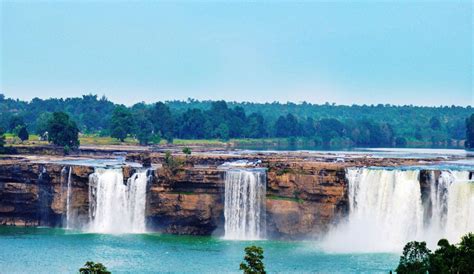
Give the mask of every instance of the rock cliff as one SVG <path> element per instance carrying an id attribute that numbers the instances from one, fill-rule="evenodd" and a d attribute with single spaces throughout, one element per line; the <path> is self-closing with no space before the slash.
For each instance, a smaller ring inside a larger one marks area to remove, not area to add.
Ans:
<path id="1" fill-rule="evenodd" d="M 267 157 L 253 155 L 247 159 L 262 159 L 259 166 L 267 168 L 267 187 L 266 206 L 267 232 L 270 237 L 291 239 L 318 236 L 348 211 L 347 182 L 345 176 L 345 167 L 366 165 L 365 160 L 357 162 L 346 161 L 342 163 L 322 160 L 303 160 L 298 158 L 276 157 Z M 217 166 L 238 156 L 197 156 L 184 158 L 182 165 L 173 170 L 162 166 L 163 156 L 143 155 L 130 155 L 129 160 L 139 161 L 144 159 L 153 164 L 149 172 L 151 176 L 147 189 L 146 213 L 147 225 L 150 230 L 176 234 L 206 235 L 215 234 L 222 234 L 224 225 L 224 185 L 225 171 Z M 74 211 L 76 221 L 83 224 L 88 223 L 89 213 L 89 175 L 95 171 L 91 166 L 67 165 L 56 163 L 40 163 L 26 159 L 16 158 L 2 158 L 0 162 L 0 225 L 49 226 L 62 226 L 66 212 L 67 187 L 70 168 L 70 206 Z M 125 181 L 135 172 L 135 168 L 126 165 L 123 169 Z"/>

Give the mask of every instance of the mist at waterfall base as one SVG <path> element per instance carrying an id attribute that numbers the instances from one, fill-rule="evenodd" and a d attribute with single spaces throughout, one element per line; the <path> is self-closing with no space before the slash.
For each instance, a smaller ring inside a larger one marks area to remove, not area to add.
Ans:
<path id="1" fill-rule="evenodd" d="M 398 170 L 362 168 L 363 169 L 347 169 L 347 175 L 348 183 L 349 213 L 348 217 L 336 226 L 331 228 L 320 245 L 325 252 L 400 252 L 406 243 L 413 240 L 426 241 L 430 249 L 435 249 L 438 239 L 445 238 L 454 243 L 459 242 L 461 236 L 474 230 L 474 183 L 469 181 L 469 171 L 457 171 L 453 170 L 441 171 L 439 178 L 435 180 L 435 171 L 431 172 L 430 177 L 429 196 L 423 200 L 419 180 L 420 170 Z"/>

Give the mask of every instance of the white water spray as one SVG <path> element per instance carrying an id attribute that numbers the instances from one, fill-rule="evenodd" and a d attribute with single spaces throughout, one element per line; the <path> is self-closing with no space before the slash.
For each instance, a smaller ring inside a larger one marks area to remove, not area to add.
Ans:
<path id="1" fill-rule="evenodd" d="M 474 182 L 469 182 L 469 172 L 465 171 L 451 171 L 449 172 L 442 172 L 441 177 L 446 173 L 450 173 L 449 177 L 450 181 L 448 192 L 446 221 L 445 224 L 446 229 L 443 234 L 447 239 L 456 244 L 462 236 L 468 232 L 474 232 Z"/>
<path id="2" fill-rule="evenodd" d="M 391 170 L 362 168 L 364 169 L 347 169 L 346 173 L 349 185 L 348 195 L 349 201 L 349 217 L 326 236 L 322 244 L 325 251 L 342 252 L 385 252 L 390 251 L 399 252 L 407 242 L 412 240 L 427 241 L 430 246 L 436 246 L 437 239 L 446 238 L 454 243 L 458 242 L 460 237 L 466 233 L 474 230 L 474 183 L 468 182 L 469 172 L 465 171 L 442 171 L 440 177 L 436 180 L 432 171 L 430 184 L 429 203 L 422 204 L 418 170 Z M 431 206 L 431 211 L 423 207 Z M 425 216 L 426 212 L 432 212 Z"/>
<path id="3" fill-rule="evenodd" d="M 97 169 L 95 173 L 91 174 L 89 180 L 89 196 L 90 206 L 89 210 L 90 226 L 90 231 L 98 233 L 142 233 L 146 231 L 145 218 L 147 178 L 146 171 L 137 172 L 127 180 L 127 184 L 124 184 L 122 169 Z"/>
<path id="4" fill-rule="evenodd" d="M 224 210 L 225 222 L 225 234 L 224 238 L 235 240 L 255 240 L 264 238 L 266 229 L 265 214 L 266 175 L 265 171 L 261 169 L 232 169 L 226 171 L 225 178 L 225 206 Z"/>

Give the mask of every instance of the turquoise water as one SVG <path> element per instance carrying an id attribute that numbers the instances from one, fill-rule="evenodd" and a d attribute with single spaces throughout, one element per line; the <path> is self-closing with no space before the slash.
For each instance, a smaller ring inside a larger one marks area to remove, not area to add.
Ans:
<path id="1" fill-rule="evenodd" d="M 357 272 L 386 273 L 397 266 L 399 254 L 330 254 L 322 252 L 314 242 L 257 241 L 251 242 L 227 241 L 212 237 L 180 236 L 153 234 L 136 234 L 116 235 L 73 233 L 61 229 L 0 227 L 0 273 L 75 273 L 86 261 L 90 260 L 103 263 L 113 272 L 131 272 L 135 273 L 152 272 L 178 272 L 209 273 L 238 272 L 239 265 L 243 257 L 243 250 L 245 246 L 256 244 L 264 247 L 265 257 L 264 262 L 269 272 L 308 272 L 331 273 L 340 272 L 353 273 Z"/>

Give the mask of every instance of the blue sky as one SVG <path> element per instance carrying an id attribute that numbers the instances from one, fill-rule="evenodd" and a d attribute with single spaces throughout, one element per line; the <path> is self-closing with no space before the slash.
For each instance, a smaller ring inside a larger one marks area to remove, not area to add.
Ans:
<path id="1" fill-rule="evenodd" d="M 88 93 L 105 95 L 111 100 L 129 105 L 136 102 L 191 98 L 265 102 L 282 101 L 349 104 L 380 103 L 426 105 L 474 105 L 473 90 L 473 26 L 471 1 L 421 2 L 318 2 L 182 2 L 126 1 L 117 3 L 109 1 L 43 1 L 39 2 L 17 1 L 1 1 L 0 92 L 7 96 L 22 99 L 78 96 Z"/>

